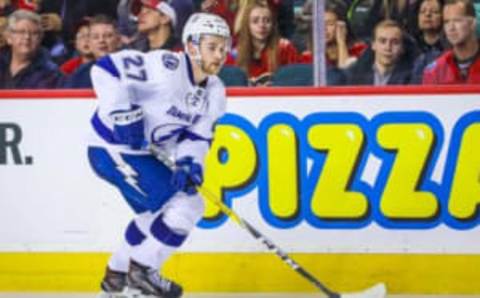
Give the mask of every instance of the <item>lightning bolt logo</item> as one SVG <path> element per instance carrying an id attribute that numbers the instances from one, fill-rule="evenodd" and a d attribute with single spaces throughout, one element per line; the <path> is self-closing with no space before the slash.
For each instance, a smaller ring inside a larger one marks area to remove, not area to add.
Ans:
<path id="1" fill-rule="evenodd" d="M 110 155 L 117 165 L 116 167 L 123 175 L 126 183 L 132 187 L 144 196 L 147 197 L 148 195 L 139 187 L 138 182 L 135 177 L 138 177 L 138 173 L 127 163 L 125 161 L 119 153 L 109 151 Z"/>
<path id="2" fill-rule="evenodd" d="M 138 182 L 135 178 L 139 175 L 138 174 L 131 166 L 125 163 L 126 164 L 121 164 L 117 166 L 117 168 L 123 175 L 126 183 L 133 187 L 136 190 L 140 193 L 145 196 L 147 196 L 147 194 L 139 187 Z"/>

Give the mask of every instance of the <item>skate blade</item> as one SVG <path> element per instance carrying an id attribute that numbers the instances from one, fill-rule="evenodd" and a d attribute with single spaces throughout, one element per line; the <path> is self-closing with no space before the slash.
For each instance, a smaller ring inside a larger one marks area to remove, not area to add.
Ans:
<path id="1" fill-rule="evenodd" d="M 137 296 L 134 296 L 126 291 L 124 291 L 122 292 L 112 293 L 102 292 L 96 297 L 98 298 L 141 298 Z"/>
<path id="2" fill-rule="evenodd" d="M 141 290 L 133 288 L 128 288 L 127 286 L 127 288 L 124 292 L 129 295 L 128 298 L 157 298 L 162 297 L 164 296 L 159 296 L 146 294 L 142 294 Z"/>
<path id="3" fill-rule="evenodd" d="M 361 292 L 342 294 L 339 296 L 342 298 L 383 298 L 386 296 L 386 292 L 387 292 L 385 284 L 381 283 L 378 284 L 368 289 Z"/>

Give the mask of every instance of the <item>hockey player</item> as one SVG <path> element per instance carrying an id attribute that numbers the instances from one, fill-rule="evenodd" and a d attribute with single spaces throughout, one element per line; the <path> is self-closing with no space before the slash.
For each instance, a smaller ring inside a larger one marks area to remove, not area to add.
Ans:
<path id="1" fill-rule="evenodd" d="M 174 298 L 182 296 L 182 286 L 158 274 L 162 264 L 184 241 L 204 213 L 204 204 L 195 187 L 202 183 L 204 157 L 212 140 L 214 123 L 224 114 L 226 103 L 225 87 L 216 75 L 224 63 L 230 44 L 230 31 L 225 21 L 220 16 L 204 13 L 197 13 L 192 15 L 186 23 L 182 37 L 185 53 L 176 53 L 160 50 L 144 53 L 132 50 L 126 50 L 106 56 L 99 60 L 91 71 L 92 82 L 98 99 L 98 107 L 91 121 L 93 131 L 88 153 L 90 163 L 96 174 L 117 187 L 136 215 L 126 228 L 124 243 L 110 258 L 101 286 L 102 290 L 101 297 L 155 297 Z M 173 170 L 148 150 L 152 145 L 175 162 L 176 166 Z"/>

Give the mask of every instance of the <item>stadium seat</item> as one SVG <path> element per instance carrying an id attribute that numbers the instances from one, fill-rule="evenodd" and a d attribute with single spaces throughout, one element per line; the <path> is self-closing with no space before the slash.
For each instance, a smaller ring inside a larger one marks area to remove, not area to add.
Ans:
<path id="1" fill-rule="evenodd" d="M 274 74 L 272 80 L 272 86 L 313 86 L 313 68 L 311 64 L 289 64 L 280 67 Z"/>
<path id="2" fill-rule="evenodd" d="M 225 85 L 226 87 L 233 86 L 248 86 L 248 78 L 244 71 L 240 68 L 236 66 L 226 65 L 221 69 L 221 70 L 218 75 Z"/>
<path id="3" fill-rule="evenodd" d="M 289 64 L 280 67 L 274 74 L 272 80 L 272 86 L 314 86 L 313 71 L 313 64 Z M 344 72 L 340 69 L 331 67 L 327 67 L 326 74 L 326 80 L 327 86 L 340 86 L 345 85 L 346 79 Z"/>

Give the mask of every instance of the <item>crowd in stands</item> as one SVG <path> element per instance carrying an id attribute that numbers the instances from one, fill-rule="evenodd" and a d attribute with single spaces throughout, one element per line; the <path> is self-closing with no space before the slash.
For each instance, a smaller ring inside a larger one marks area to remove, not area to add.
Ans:
<path id="1" fill-rule="evenodd" d="M 123 49 L 136 49 L 144 52 L 161 49 L 182 51 L 181 34 L 185 22 L 192 13 L 201 11 L 219 14 L 227 20 L 233 36 L 232 47 L 220 76 L 227 86 L 307 86 L 313 84 L 313 64 L 315 49 L 313 38 L 313 0 L 53 0 L 0 0 L 0 89 L 90 88 L 92 84 L 88 73 L 99 57 Z M 480 0 L 326 0 L 323 18 L 325 25 L 324 43 L 327 85 L 367 85 L 474 84 L 480 83 L 480 53 L 478 35 L 480 24 Z"/>

